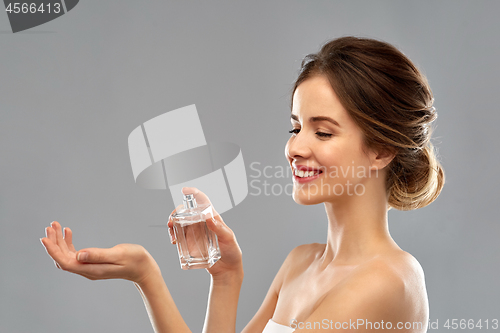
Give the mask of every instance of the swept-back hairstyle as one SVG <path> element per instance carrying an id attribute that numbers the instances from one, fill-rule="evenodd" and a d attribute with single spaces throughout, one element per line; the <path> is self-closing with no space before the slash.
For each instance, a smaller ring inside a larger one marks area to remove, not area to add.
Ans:
<path id="1" fill-rule="evenodd" d="M 373 39 L 352 37 L 342 37 L 328 42 L 316 53 L 308 55 L 303 59 L 298 77 L 295 82 L 292 93 L 292 104 L 294 92 L 301 83 L 311 77 L 318 75 L 326 77 L 349 115 L 361 129 L 364 135 L 364 148 L 380 150 L 386 149 L 396 155 L 388 166 L 386 185 L 389 206 L 399 210 L 409 210 L 425 207 L 438 197 L 445 182 L 444 170 L 436 157 L 433 145 L 430 140 L 432 131 L 431 124 L 438 116 L 433 105 L 433 95 L 426 78 L 406 56 L 395 47 L 387 43 Z"/>

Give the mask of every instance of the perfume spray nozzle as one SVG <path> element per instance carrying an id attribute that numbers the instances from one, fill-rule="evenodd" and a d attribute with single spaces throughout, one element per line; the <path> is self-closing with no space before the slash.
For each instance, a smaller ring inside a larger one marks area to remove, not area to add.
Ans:
<path id="1" fill-rule="evenodd" d="M 192 209 L 197 207 L 196 199 L 195 199 L 193 194 L 185 194 L 183 200 L 184 208 L 187 209 Z"/>

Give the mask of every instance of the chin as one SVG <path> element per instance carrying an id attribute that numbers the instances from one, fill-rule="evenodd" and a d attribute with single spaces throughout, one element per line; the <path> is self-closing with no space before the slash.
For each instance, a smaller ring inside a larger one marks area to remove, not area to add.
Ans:
<path id="1" fill-rule="evenodd" d="M 293 194 L 292 195 L 293 199 L 297 204 L 304 205 L 315 205 L 320 204 L 328 200 L 328 197 L 319 193 L 315 193 L 314 188 L 312 191 L 308 189 L 303 187 L 304 188 L 294 188 Z"/>

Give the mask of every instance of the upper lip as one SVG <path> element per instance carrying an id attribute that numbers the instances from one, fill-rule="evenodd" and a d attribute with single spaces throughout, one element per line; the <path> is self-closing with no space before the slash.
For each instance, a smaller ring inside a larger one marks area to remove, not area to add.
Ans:
<path id="1" fill-rule="evenodd" d="M 302 165 L 292 165 L 292 168 L 295 170 L 307 172 L 312 171 L 316 172 L 317 171 L 322 172 L 322 170 L 318 168 L 310 167 Z"/>

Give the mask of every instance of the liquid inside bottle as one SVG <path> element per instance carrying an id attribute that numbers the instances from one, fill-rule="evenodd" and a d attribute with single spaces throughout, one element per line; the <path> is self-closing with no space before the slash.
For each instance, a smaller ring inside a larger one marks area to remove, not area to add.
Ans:
<path id="1" fill-rule="evenodd" d="M 176 238 L 180 262 L 183 269 L 200 268 L 210 268 L 216 261 L 220 259 L 220 253 L 215 233 L 207 228 L 206 221 L 201 221 L 197 222 L 184 224 L 180 223 L 174 223 L 174 230 Z"/>
<path id="2" fill-rule="evenodd" d="M 181 267 L 182 269 L 205 268 L 211 268 L 221 257 L 217 237 L 214 232 L 208 229 L 206 221 L 208 219 L 213 218 L 213 211 L 211 206 L 203 207 L 198 207 L 193 195 L 185 195 L 184 202 L 184 209 L 173 215 L 173 227 L 177 245 Z"/>

